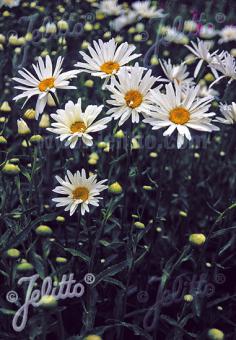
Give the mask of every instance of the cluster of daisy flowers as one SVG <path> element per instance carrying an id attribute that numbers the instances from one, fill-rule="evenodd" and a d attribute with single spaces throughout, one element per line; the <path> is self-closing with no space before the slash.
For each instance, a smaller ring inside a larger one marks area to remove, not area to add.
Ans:
<path id="1" fill-rule="evenodd" d="M 93 145 L 93 134 L 106 128 L 112 119 L 117 120 L 119 127 L 130 119 L 133 124 L 141 121 L 151 125 L 153 130 L 164 129 L 163 136 L 171 136 L 175 131 L 177 135 L 177 148 L 181 148 L 186 140 L 192 140 L 191 131 L 210 132 L 220 130 L 212 121 L 230 124 L 235 118 L 235 103 L 228 105 L 221 103 L 220 107 L 224 118 L 213 118 L 217 115 L 211 111 L 211 104 L 214 99 L 213 89 L 207 89 L 206 93 L 201 94 L 200 86 L 195 83 L 202 66 L 206 66 L 210 68 L 216 79 L 211 85 L 212 87 L 223 78 L 227 77 L 229 83 L 236 79 L 235 57 L 225 51 L 218 53 L 218 51 L 210 52 L 210 47 L 207 42 L 199 40 L 191 45 L 186 46 L 198 61 L 193 77 L 189 77 L 190 73 L 185 62 L 178 65 L 173 65 L 170 60 L 159 61 L 164 77 L 152 75 L 152 69 L 147 69 L 139 65 L 137 59 L 142 55 L 134 53 L 136 47 L 125 42 L 118 46 L 114 39 L 104 42 L 100 39 L 88 47 L 88 53 L 80 52 L 83 59 L 75 64 L 75 69 L 66 72 L 62 71 L 63 58 L 59 57 L 54 68 L 50 57 L 46 56 L 45 60 L 39 56 L 37 64 L 33 66 L 35 74 L 25 69 L 18 71 L 22 78 L 14 77 L 14 81 L 21 85 L 15 87 L 23 92 L 14 98 L 16 101 L 26 98 L 24 105 L 32 97 L 37 96 L 35 109 L 37 118 L 42 114 L 51 96 L 57 103 L 58 91 L 76 89 L 76 87 L 70 85 L 72 80 L 84 72 L 103 79 L 101 90 L 106 92 L 110 97 L 106 103 L 111 107 L 106 113 L 105 117 L 101 118 L 105 106 L 89 105 L 85 108 L 80 97 L 75 104 L 70 100 L 65 105 L 64 109 L 59 108 L 55 113 L 51 114 L 52 122 L 48 130 L 72 149 L 76 147 L 79 140 L 88 146 Z M 64 197 L 52 199 L 60 206 L 66 206 L 65 210 L 69 210 L 71 216 L 75 211 L 80 204 L 82 214 L 89 210 L 88 205 L 98 206 L 100 192 L 108 187 L 104 184 L 107 180 L 98 182 L 95 175 L 87 177 L 84 169 L 73 174 L 68 171 L 64 179 L 56 177 L 60 185 L 53 190 Z M 129 62 L 136 60 L 135 65 L 129 66 Z M 136 11 L 139 7 L 136 3 Z"/>

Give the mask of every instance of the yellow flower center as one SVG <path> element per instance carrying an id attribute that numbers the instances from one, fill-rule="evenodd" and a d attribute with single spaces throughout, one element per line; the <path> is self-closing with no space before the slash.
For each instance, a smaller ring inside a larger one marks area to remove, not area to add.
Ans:
<path id="1" fill-rule="evenodd" d="M 43 92 L 54 87 L 54 83 L 55 79 L 52 77 L 53 78 L 48 78 L 41 81 L 38 86 L 40 91 Z"/>
<path id="2" fill-rule="evenodd" d="M 85 126 L 84 122 L 80 121 L 76 121 L 78 122 L 73 123 L 70 128 L 71 132 L 74 133 L 80 132 L 80 133 L 85 131 L 86 129 L 86 124 Z"/>
<path id="3" fill-rule="evenodd" d="M 170 111 L 169 117 L 170 121 L 171 121 L 176 124 L 180 124 L 182 125 L 186 124 L 189 120 L 190 119 L 190 115 L 189 111 L 184 108 L 180 107 L 176 107 Z"/>
<path id="4" fill-rule="evenodd" d="M 137 107 L 141 104 L 143 100 L 143 96 L 139 91 L 135 90 L 129 90 L 125 95 L 125 99 L 127 106 L 133 109 Z"/>
<path id="5" fill-rule="evenodd" d="M 105 73 L 108 74 L 113 74 L 115 70 L 115 73 L 119 70 L 120 66 L 117 62 L 109 61 L 107 62 L 105 62 L 102 66 L 101 64 L 100 70 Z"/>
<path id="6" fill-rule="evenodd" d="M 85 187 L 77 187 L 74 191 L 73 189 L 72 196 L 73 194 L 73 199 L 80 199 L 84 202 L 88 199 L 89 195 L 89 190 Z"/>

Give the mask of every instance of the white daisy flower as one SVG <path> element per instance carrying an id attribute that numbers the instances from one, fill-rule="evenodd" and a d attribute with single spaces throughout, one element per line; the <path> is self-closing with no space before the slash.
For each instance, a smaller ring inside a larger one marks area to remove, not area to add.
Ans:
<path id="1" fill-rule="evenodd" d="M 97 182 L 96 175 L 93 175 L 87 178 L 86 173 L 83 168 L 81 172 L 77 171 L 74 175 L 68 170 L 64 180 L 58 176 L 55 177 L 60 184 L 61 185 L 52 190 L 58 194 L 64 195 L 65 196 L 51 199 L 58 204 L 55 205 L 58 207 L 66 206 L 65 211 L 70 211 L 70 216 L 74 214 L 79 205 L 81 205 L 81 214 L 84 215 L 86 211 L 89 212 L 89 204 L 95 206 L 99 206 L 99 200 L 103 199 L 99 195 L 103 190 L 107 189 L 107 185 L 103 185 L 107 180 L 107 179 Z"/>
<path id="2" fill-rule="evenodd" d="M 219 35 L 221 36 L 221 40 L 220 38 L 219 41 L 220 44 L 225 43 L 232 41 L 236 41 L 236 26 L 232 26 L 226 25 L 219 33 Z"/>
<path id="3" fill-rule="evenodd" d="M 185 20 L 184 23 L 184 31 L 189 32 L 194 32 L 196 31 L 198 26 L 197 27 L 197 23 L 193 20 Z"/>
<path id="4" fill-rule="evenodd" d="M 234 80 L 236 80 L 236 69 L 235 58 L 227 52 L 225 51 L 224 51 L 218 55 L 214 56 L 213 60 L 210 64 L 209 67 L 211 67 L 211 69 L 215 69 L 217 71 L 221 72 L 223 75 L 217 78 L 210 86 L 211 87 L 225 77 L 230 78 L 228 82 L 229 83 L 230 83 Z"/>
<path id="5" fill-rule="evenodd" d="M 106 125 L 112 118 L 108 117 L 95 121 L 98 116 L 101 112 L 103 108 L 103 105 L 99 106 L 93 105 L 89 105 L 83 113 L 81 106 L 81 99 L 80 97 L 75 105 L 71 100 L 66 104 L 64 110 L 61 109 L 57 110 L 57 114 L 51 114 L 51 118 L 56 122 L 51 123 L 52 128 L 48 128 L 47 130 L 59 135 L 58 138 L 62 141 L 66 140 L 66 146 L 70 146 L 70 148 L 74 148 L 81 137 L 83 142 L 90 147 L 93 143 L 93 138 L 90 134 L 102 130 L 108 126 Z"/>
<path id="6" fill-rule="evenodd" d="M 177 141 L 177 147 L 179 148 L 183 145 L 185 136 L 189 140 L 191 140 L 191 135 L 189 129 L 193 129 L 199 131 L 205 131 L 209 132 L 219 130 L 218 128 L 211 123 L 211 117 L 215 116 L 215 113 L 208 113 L 211 101 L 215 98 L 211 97 L 198 98 L 197 94 L 199 90 L 199 86 L 189 88 L 183 92 L 180 86 L 176 82 L 174 88 L 171 83 L 166 85 L 166 93 L 161 93 L 159 90 L 151 91 L 152 95 L 152 99 L 155 105 L 155 109 L 152 113 L 152 117 L 144 119 L 144 122 L 152 125 L 154 130 L 163 128 L 167 128 L 163 135 L 165 136 L 169 136 L 177 129 L 178 134 Z"/>
<path id="7" fill-rule="evenodd" d="M 147 1 L 137 1 L 132 4 L 133 9 L 138 13 L 136 14 L 143 18 L 149 18 L 147 19 L 154 18 L 161 18 L 167 15 L 164 12 L 163 14 L 163 9 L 156 10 L 158 9 L 157 8 L 155 5 L 151 6 L 151 1 L 149 0 Z"/>
<path id="8" fill-rule="evenodd" d="M 17 96 L 13 99 L 16 101 L 23 98 L 27 98 L 23 106 L 24 106 L 29 99 L 33 96 L 37 95 L 38 97 L 36 105 L 36 120 L 43 111 L 46 105 L 50 91 L 55 94 L 57 89 L 77 89 L 73 86 L 69 86 L 69 80 L 76 77 L 78 70 L 67 71 L 62 73 L 62 69 L 61 67 L 64 59 L 60 56 L 57 60 L 56 65 L 54 72 L 53 69 L 52 62 L 50 57 L 46 56 L 45 64 L 41 57 L 38 58 L 38 64 L 33 66 L 37 77 L 35 76 L 26 69 L 20 70 L 19 73 L 24 79 L 15 77 L 13 80 L 23 85 L 24 86 L 15 86 L 15 88 L 23 91 L 23 93 Z"/>
<path id="9" fill-rule="evenodd" d="M 198 94 L 199 97 L 206 97 L 208 96 L 217 97 L 219 96 L 219 92 L 205 85 L 200 85 L 200 88 Z"/>
<path id="10" fill-rule="evenodd" d="M 122 9 L 122 5 L 120 5 L 118 4 L 118 0 L 104 0 L 100 2 L 98 6 L 99 6 L 98 10 L 103 13 L 107 15 L 108 16 L 117 16 L 121 14 L 123 10 Z"/>
<path id="11" fill-rule="evenodd" d="M 189 39 L 188 38 L 184 33 L 177 30 L 175 29 L 177 28 L 167 27 L 167 29 L 165 33 L 165 40 L 169 41 L 167 42 L 172 42 L 178 44 L 184 44 L 188 43 Z"/>
<path id="12" fill-rule="evenodd" d="M 231 105 L 226 105 L 222 103 L 220 105 L 220 112 L 222 113 L 223 117 L 216 117 L 216 121 L 217 121 L 224 124 L 235 124 L 236 122 L 236 103 L 234 102 L 233 101 Z"/>
<path id="13" fill-rule="evenodd" d="M 161 79 L 164 81 L 176 82 L 184 86 L 185 85 L 189 85 L 193 83 L 193 78 L 188 78 L 189 74 L 189 72 L 187 72 L 187 66 L 183 63 L 182 63 L 178 65 L 172 65 L 170 59 L 168 59 L 168 62 L 160 60 L 160 64 L 165 75 L 166 75 L 167 79 Z"/>
<path id="14" fill-rule="evenodd" d="M 123 124 L 131 115 L 133 123 L 138 123 L 140 112 L 144 115 L 149 114 L 152 107 L 150 99 L 150 90 L 155 82 L 160 79 L 151 75 L 151 70 L 147 71 L 143 77 L 144 69 L 137 64 L 133 67 L 129 68 L 123 68 L 117 76 L 118 79 L 113 78 L 110 85 L 105 86 L 111 93 L 111 100 L 107 100 L 107 104 L 108 103 L 115 107 L 108 110 L 107 114 L 112 114 L 113 119 L 119 119 L 119 126 Z"/>
<path id="15" fill-rule="evenodd" d="M 199 34 L 200 37 L 206 39 L 211 39 L 215 37 L 217 35 L 218 31 L 214 29 L 214 27 L 208 25 L 204 25 L 200 27 Z"/>
<path id="16" fill-rule="evenodd" d="M 136 47 L 133 45 L 129 45 L 127 42 L 123 43 L 118 47 L 114 39 L 112 39 L 105 43 L 101 40 L 97 41 L 99 42 L 93 41 L 94 47 L 93 49 L 90 45 L 88 49 L 90 53 L 91 57 L 82 51 L 80 53 L 85 61 L 85 63 L 79 62 L 74 66 L 79 67 L 79 72 L 87 72 L 92 74 L 90 75 L 97 76 L 103 78 L 109 77 L 114 74 L 118 72 L 124 65 L 137 58 L 142 54 L 132 54 Z"/>
<path id="17" fill-rule="evenodd" d="M 133 23 L 137 20 L 137 13 L 134 11 L 129 10 L 129 12 L 120 16 L 111 22 L 110 25 L 116 32 L 118 32 L 123 28 L 128 25 L 129 25 Z"/>
<path id="18" fill-rule="evenodd" d="M 4 6 L 11 8 L 14 7 L 19 6 L 21 0 L 0 0 L 0 8 Z"/>
<path id="19" fill-rule="evenodd" d="M 210 49 L 209 42 L 206 42 L 199 39 L 197 39 L 197 44 L 196 44 L 192 41 L 191 40 L 192 46 L 185 45 L 185 47 L 189 49 L 196 57 L 196 59 L 200 59 L 195 69 L 194 73 L 194 77 L 196 78 L 201 68 L 204 61 L 208 63 L 211 63 L 213 59 L 213 57 L 217 54 L 218 50 L 212 53 L 209 52 Z M 214 72 L 214 68 L 212 71 Z"/>

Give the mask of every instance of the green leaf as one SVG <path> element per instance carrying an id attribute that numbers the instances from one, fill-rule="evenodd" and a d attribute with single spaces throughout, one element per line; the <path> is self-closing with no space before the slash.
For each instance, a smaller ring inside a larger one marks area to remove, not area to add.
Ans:
<path id="1" fill-rule="evenodd" d="M 89 257 L 80 251 L 72 248 L 64 248 L 64 250 L 68 252 L 72 255 L 76 257 L 78 257 L 85 261 L 85 262 L 89 263 L 89 259 L 90 261 Z"/>
<path id="2" fill-rule="evenodd" d="M 107 268 L 98 274 L 96 275 L 96 279 L 94 284 L 92 286 L 94 287 L 100 282 L 106 278 L 112 276 L 113 276 L 122 271 L 128 267 L 128 261 L 126 260 L 111 266 Z"/>
<path id="3" fill-rule="evenodd" d="M 40 277 L 41 278 L 43 279 L 45 276 L 44 262 L 41 256 L 37 254 L 36 254 L 34 250 L 30 251 L 30 260 L 34 266 L 36 270 Z"/>

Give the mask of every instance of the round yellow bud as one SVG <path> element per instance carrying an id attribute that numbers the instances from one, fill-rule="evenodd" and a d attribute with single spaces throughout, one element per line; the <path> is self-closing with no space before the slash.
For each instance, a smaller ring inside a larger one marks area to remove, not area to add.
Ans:
<path id="1" fill-rule="evenodd" d="M 54 309 L 58 304 L 56 298 L 52 295 L 45 295 L 40 299 L 39 304 L 39 306 L 44 309 Z"/>
<path id="2" fill-rule="evenodd" d="M 213 82 L 215 78 L 214 78 L 213 74 L 209 73 L 207 73 L 204 78 L 207 82 Z"/>
<path id="3" fill-rule="evenodd" d="M 150 63 L 151 61 L 151 65 L 158 65 L 159 63 L 158 59 L 156 55 L 153 55 L 151 58 Z"/>
<path id="4" fill-rule="evenodd" d="M 0 111 L 5 112 L 10 112 L 11 110 L 11 108 L 8 102 L 6 101 L 4 101 L 0 107 Z"/>
<path id="5" fill-rule="evenodd" d="M 206 239 L 205 235 L 200 233 L 194 233 L 196 234 L 191 234 L 189 237 L 189 242 L 193 244 L 194 245 L 200 246 L 205 243 Z"/>
<path id="6" fill-rule="evenodd" d="M 114 184 L 109 185 L 108 189 L 110 193 L 119 194 L 122 192 L 122 188 L 121 185 L 117 182 L 112 183 Z"/>
<path id="7" fill-rule="evenodd" d="M 56 257 L 55 261 L 59 264 L 63 264 L 67 263 L 67 259 L 63 257 Z"/>
<path id="8" fill-rule="evenodd" d="M 83 49 L 87 49 L 89 46 L 90 45 L 89 42 L 85 41 L 83 41 L 81 47 Z"/>
<path id="9" fill-rule="evenodd" d="M 184 301 L 187 302 L 192 302 L 193 300 L 193 296 L 191 294 L 188 294 L 184 295 Z"/>
<path id="10" fill-rule="evenodd" d="M 11 163 L 7 163 L 3 166 L 2 171 L 4 173 L 10 175 L 16 175 L 20 173 L 20 169 L 18 165 L 10 164 Z"/>
<path id="11" fill-rule="evenodd" d="M 103 20 L 105 17 L 104 13 L 100 12 L 97 11 L 96 14 L 96 19 L 99 20 Z"/>
<path id="12" fill-rule="evenodd" d="M 88 160 L 88 164 L 92 165 L 96 165 L 97 164 L 97 160 L 93 158 L 91 158 Z"/>
<path id="13" fill-rule="evenodd" d="M 103 37 L 106 38 L 110 38 L 111 37 L 111 33 L 112 32 L 108 31 L 104 33 Z"/>
<path id="14" fill-rule="evenodd" d="M 59 30 L 66 31 L 70 28 L 69 27 L 68 23 L 64 20 L 60 20 L 59 22 L 58 20 L 57 26 Z"/>
<path id="15" fill-rule="evenodd" d="M 101 337 L 97 335 L 91 334 L 92 335 L 88 335 L 82 340 L 102 340 L 102 338 Z"/>
<path id="16" fill-rule="evenodd" d="M 29 109 L 25 111 L 23 117 L 26 119 L 31 120 L 35 119 L 36 113 L 34 109 Z"/>
<path id="17" fill-rule="evenodd" d="M 140 42 L 144 39 L 143 38 L 142 34 L 136 34 L 134 37 L 134 41 L 136 42 Z"/>
<path id="18" fill-rule="evenodd" d="M 157 158 L 158 156 L 159 155 L 155 152 L 152 152 L 148 155 L 152 158 Z"/>
<path id="19" fill-rule="evenodd" d="M 89 79 L 85 81 L 84 85 L 87 87 L 92 88 L 94 85 L 94 81 L 91 79 Z"/>
<path id="20" fill-rule="evenodd" d="M 7 141 L 5 137 L 1 136 L 0 137 L 0 144 L 7 144 Z"/>
<path id="21" fill-rule="evenodd" d="M 121 129 L 117 131 L 114 135 L 115 138 L 121 139 L 125 137 L 125 135 L 123 131 L 123 129 L 122 131 Z"/>
<path id="22" fill-rule="evenodd" d="M 182 217 L 187 217 L 188 216 L 187 212 L 183 211 L 179 211 L 179 215 Z"/>
<path id="23" fill-rule="evenodd" d="M 136 30 L 135 27 L 130 27 L 128 31 L 128 33 L 133 34 L 137 31 Z"/>
<path id="24" fill-rule="evenodd" d="M 5 11 L 2 13 L 3 17 L 9 17 L 11 15 L 9 11 Z"/>
<path id="25" fill-rule="evenodd" d="M 31 41 L 33 37 L 33 34 L 30 32 L 28 32 L 25 36 L 25 40 L 27 41 Z"/>
<path id="26" fill-rule="evenodd" d="M 51 236 L 53 232 L 51 228 L 49 226 L 43 225 L 38 226 L 35 230 L 35 231 L 38 236 L 47 237 Z"/>
<path id="27" fill-rule="evenodd" d="M 35 135 L 31 136 L 30 140 L 29 140 L 32 144 L 36 144 L 41 142 L 43 139 L 44 138 L 40 135 Z"/>
<path id="28" fill-rule="evenodd" d="M 105 142 L 99 142 L 98 144 L 98 148 L 99 148 L 103 149 L 107 147 L 107 143 Z"/>
<path id="29" fill-rule="evenodd" d="M 93 26 L 90 22 L 86 22 L 84 26 L 84 30 L 87 31 L 92 31 L 93 30 Z"/>
<path id="30" fill-rule="evenodd" d="M 149 191 L 153 190 L 154 189 L 150 186 L 145 186 L 144 184 L 143 188 L 144 190 Z"/>
<path id="31" fill-rule="evenodd" d="M 145 225 L 141 222 L 138 221 L 134 223 L 134 226 L 139 229 L 144 229 L 145 227 Z"/>
<path id="32" fill-rule="evenodd" d="M 224 333 L 220 330 L 216 328 L 213 328 L 209 330 L 208 333 L 208 338 L 212 340 L 223 340 L 224 338 Z"/>
<path id="33" fill-rule="evenodd" d="M 43 114 L 40 120 L 39 125 L 40 128 L 48 128 L 50 126 L 50 122 L 49 115 L 47 114 Z"/>
<path id="34" fill-rule="evenodd" d="M 34 269 L 33 265 L 25 260 L 22 260 L 21 263 L 18 264 L 16 268 L 17 271 L 20 272 L 24 273 L 25 272 L 32 271 Z"/>
<path id="35" fill-rule="evenodd" d="M 1 44 L 5 43 L 6 39 L 4 35 L 2 34 L 0 34 L 0 42 Z"/>
<path id="36" fill-rule="evenodd" d="M 65 222 L 65 218 L 62 216 L 57 216 L 56 219 L 57 222 L 61 223 Z"/>
<path id="37" fill-rule="evenodd" d="M 30 134 L 31 132 L 31 131 L 26 122 L 21 118 L 22 119 L 17 120 L 18 132 L 19 135 L 23 135 Z"/>
<path id="38" fill-rule="evenodd" d="M 10 248 L 12 249 L 8 249 L 6 253 L 9 258 L 15 259 L 19 258 L 20 254 L 20 251 L 19 250 L 15 248 Z"/>

